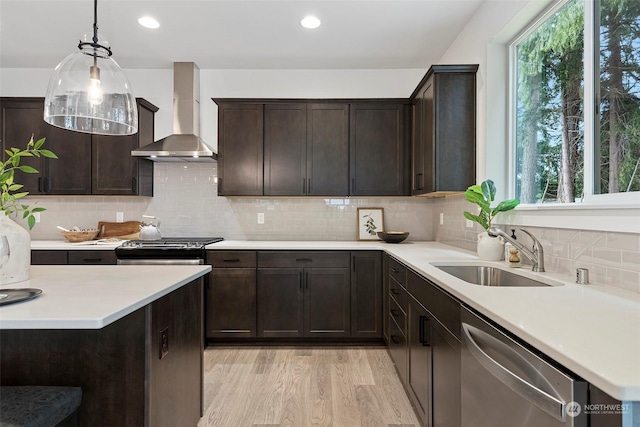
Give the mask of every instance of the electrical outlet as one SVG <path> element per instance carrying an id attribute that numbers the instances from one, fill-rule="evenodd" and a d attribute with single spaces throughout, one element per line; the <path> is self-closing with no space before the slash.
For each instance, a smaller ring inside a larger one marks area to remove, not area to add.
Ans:
<path id="1" fill-rule="evenodd" d="M 123 212 L 116 212 L 116 222 L 122 222 L 124 221 L 124 217 Z"/>
<path id="2" fill-rule="evenodd" d="M 265 217 L 264 213 L 258 213 L 257 222 L 259 224 L 264 224 L 265 222 Z"/>
<path id="3" fill-rule="evenodd" d="M 439 221 L 440 225 L 444 225 L 444 213 L 441 212 L 440 214 Z"/>
<path id="4" fill-rule="evenodd" d="M 473 226 L 473 221 L 467 219 L 466 222 L 466 227 L 469 228 L 473 228 L 474 224 Z"/>
<path id="5" fill-rule="evenodd" d="M 40 217 L 40 212 L 34 212 L 33 215 L 35 219 L 35 221 L 36 223 L 40 223 L 41 218 Z"/>
<path id="6" fill-rule="evenodd" d="M 169 350 L 169 346 L 168 327 L 164 328 L 161 332 L 160 330 L 159 352 L 159 359 L 163 358 L 168 354 Z"/>

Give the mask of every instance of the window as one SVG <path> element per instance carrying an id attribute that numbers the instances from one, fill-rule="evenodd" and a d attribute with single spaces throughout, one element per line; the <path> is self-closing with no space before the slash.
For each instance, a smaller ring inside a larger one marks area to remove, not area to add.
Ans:
<path id="1" fill-rule="evenodd" d="M 515 158 L 515 193 L 522 203 L 570 203 L 612 193 L 626 193 L 621 200 L 638 200 L 640 188 L 640 2 L 636 0 L 565 0 L 559 2 L 517 38 L 512 46 L 513 88 L 513 134 Z"/>

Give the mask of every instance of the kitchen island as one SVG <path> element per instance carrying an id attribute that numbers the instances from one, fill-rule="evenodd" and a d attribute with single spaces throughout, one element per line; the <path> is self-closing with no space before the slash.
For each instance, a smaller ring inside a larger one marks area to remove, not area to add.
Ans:
<path id="1" fill-rule="evenodd" d="M 43 293 L 35 299 L 0 307 L 0 384 L 5 385 L 53 385 L 82 387 L 83 396 L 78 413 L 78 425 L 107 426 L 155 426 L 196 425 L 203 411 L 203 348 L 202 333 L 203 311 L 203 278 L 212 268 L 208 266 L 31 266 L 31 280 L 14 284 L 0 286 L 0 290 L 14 288 L 39 288 Z"/>

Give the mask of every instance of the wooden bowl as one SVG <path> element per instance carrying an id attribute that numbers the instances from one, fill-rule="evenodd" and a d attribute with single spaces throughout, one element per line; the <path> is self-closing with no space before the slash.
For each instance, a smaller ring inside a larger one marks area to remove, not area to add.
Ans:
<path id="1" fill-rule="evenodd" d="M 61 231 L 62 235 L 64 235 L 67 240 L 72 243 L 81 242 L 87 241 L 95 239 L 99 232 L 99 229 L 86 229 L 88 230 L 74 231 Z"/>
<path id="2" fill-rule="evenodd" d="M 398 231 L 388 231 L 384 232 L 377 232 L 378 237 L 384 241 L 388 243 L 399 243 L 405 240 L 409 236 L 410 232 Z"/>

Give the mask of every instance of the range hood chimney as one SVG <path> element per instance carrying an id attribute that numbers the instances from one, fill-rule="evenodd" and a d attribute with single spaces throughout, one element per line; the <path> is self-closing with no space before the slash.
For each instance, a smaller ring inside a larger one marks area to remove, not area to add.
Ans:
<path id="1" fill-rule="evenodd" d="M 217 155 L 200 137 L 200 70 L 194 62 L 175 62 L 174 67 L 173 123 L 173 134 L 159 140 L 155 142 L 132 151 L 131 155 L 137 157 L 144 157 L 154 161 L 175 162 L 213 162 L 217 161 Z"/>

